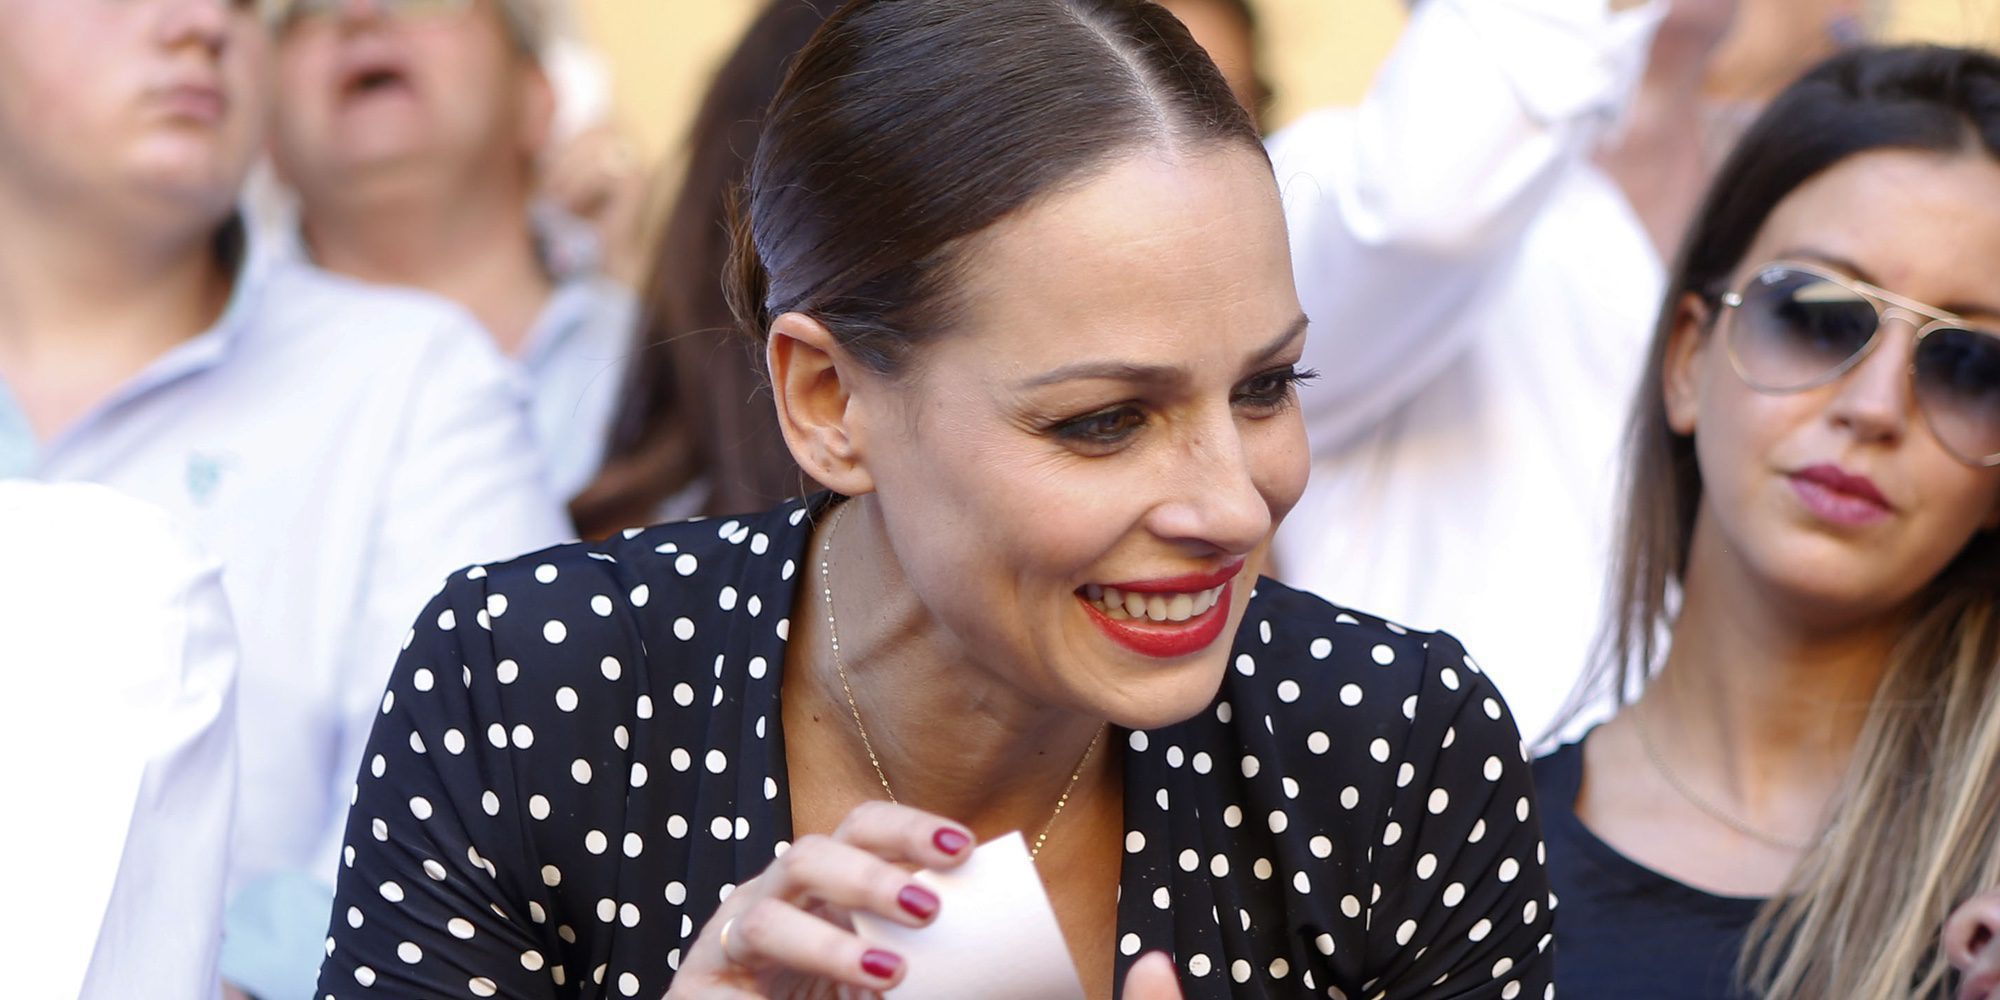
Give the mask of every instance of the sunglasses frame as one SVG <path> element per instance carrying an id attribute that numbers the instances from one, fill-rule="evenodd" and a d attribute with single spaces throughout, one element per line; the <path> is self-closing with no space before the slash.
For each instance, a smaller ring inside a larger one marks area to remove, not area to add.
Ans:
<path id="1" fill-rule="evenodd" d="M 1775 271 L 1803 273 L 1857 294 L 1874 308 L 1878 321 L 1863 347 L 1824 374 L 1796 386 L 1777 386 L 1755 379 L 1745 370 L 1732 329 L 1723 331 L 1723 346 L 1733 371 L 1751 389 L 1770 395 L 1787 395 L 1808 391 L 1838 381 L 1872 354 L 1883 339 L 1882 334 L 1892 319 L 1900 318 L 1917 330 L 1906 369 L 1911 381 L 1912 396 L 1933 438 L 1956 460 L 1975 467 L 2000 467 L 2000 452 L 1978 458 L 1962 453 L 1943 438 L 1916 385 L 1917 353 L 1926 337 L 1938 329 L 1953 329 L 2000 340 L 2000 333 L 1968 323 L 1956 313 L 1929 306 L 1819 264 L 1780 258 L 1757 267 L 1733 290 L 1718 297 L 1723 310 L 1739 311 L 1755 282 Z"/>

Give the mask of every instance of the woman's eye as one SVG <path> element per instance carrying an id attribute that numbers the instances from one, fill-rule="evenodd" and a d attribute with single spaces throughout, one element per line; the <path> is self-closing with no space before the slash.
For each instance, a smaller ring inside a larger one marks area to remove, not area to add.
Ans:
<path id="1" fill-rule="evenodd" d="M 1258 374 L 1241 384 L 1235 396 L 1235 401 L 1255 408 L 1272 411 L 1280 410 L 1292 402 L 1294 387 L 1317 377 L 1318 373 L 1312 370 L 1303 370 L 1288 366 Z"/>
<path id="2" fill-rule="evenodd" d="M 1063 422 L 1055 428 L 1055 436 L 1068 443 L 1100 447 L 1120 444 L 1144 423 L 1144 415 L 1134 406 L 1120 406 L 1095 412 Z"/>

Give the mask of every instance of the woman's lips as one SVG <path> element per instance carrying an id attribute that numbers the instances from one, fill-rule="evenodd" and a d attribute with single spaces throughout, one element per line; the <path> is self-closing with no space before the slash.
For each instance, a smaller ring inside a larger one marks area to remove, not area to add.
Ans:
<path id="1" fill-rule="evenodd" d="M 1816 465 L 1793 474 L 1788 478 L 1795 494 L 1806 508 L 1822 519 L 1839 526 L 1859 526 L 1874 523 L 1889 517 L 1894 510 L 1878 488 L 1867 477 L 1852 475 L 1832 465 Z"/>
<path id="2" fill-rule="evenodd" d="M 1227 623 L 1234 578 L 1241 572 L 1246 560 L 1240 560 L 1212 572 L 1115 584 L 1092 584 L 1080 589 L 1076 595 L 1095 624 L 1112 640 L 1140 654 L 1158 658 L 1176 658 L 1204 650 L 1218 639 Z"/>

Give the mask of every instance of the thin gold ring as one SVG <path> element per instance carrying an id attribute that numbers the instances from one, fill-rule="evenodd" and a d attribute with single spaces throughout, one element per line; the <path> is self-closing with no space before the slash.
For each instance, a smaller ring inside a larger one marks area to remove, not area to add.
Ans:
<path id="1" fill-rule="evenodd" d="M 721 926 L 718 937 L 721 951 L 726 961 L 732 964 L 739 964 L 730 951 L 730 932 L 736 920 L 735 916 L 731 917 Z"/>

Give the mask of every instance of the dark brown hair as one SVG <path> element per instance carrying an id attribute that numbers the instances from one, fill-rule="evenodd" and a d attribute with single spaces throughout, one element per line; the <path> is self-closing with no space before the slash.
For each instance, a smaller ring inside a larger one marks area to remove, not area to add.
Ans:
<path id="1" fill-rule="evenodd" d="M 737 336 L 723 289 L 723 274 L 730 251 L 728 204 L 743 180 L 763 119 L 792 59 L 817 30 L 833 0 L 769 0 L 714 77 L 686 137 L 687 169 L 651 255 L 632 361 L 611 430 L 605 465 L 594 483 L 573 502 L 570 510 L 583 536 L 594 537 L 653 520 L 665 500 L 703 480 L 707 488 L 699 513 L 718 515 L 758 509 L 807 488 L 779 432 L 755 346 Z"/>
<path id="2" fill-rule="evenodd" d="M 736 251 L 729 291 L 741 328 L 761 342 L 775 316 L 798 311 L 824 324 L 855 359 L 883 374 L 904 371 L 919 344 L 952 328 L 966 240 L 1034 202 L 1086 179 L 1124 153 L 1233 144 L 1263 153 L 1255 128 L 1211 61 L 1170 13 L 1147 0 L 853 0 L 834 13 L 796 61 L 768 115 L 736 226 Z"/>
<path id="3" fill-rule="evenodd" d="M 1755 995 L 1773 1000 L 1833 996 L 1930 996 L 1949 974 L 1934 944 L 1947 912 L 1969 893 L 2000 880 L 2000 534 L 1982 531 L 1928 586 L 1877 690 L 1828 829 L 1758 920 L 1743 967 Z M 1911 46 L 1860 48 L 1831 57 L 1778 96 L 1751 127 L 1714 180 L 1673 270 L 1630 426 L 1625 521 L 1612 583 L 1612 612 L 1600 654 L 1581 684 L 1568 716 L 1599 697 L 1623 706 L 1639 693 L 1664 657 L 1704 490 L 1693 439 L 1670 427 L 1662 392 L 1669 342 L 1689 295 L 1714 307 L 1774 209 L 1802 184 L 1854 156 L 1879 149 L 2000 157 L 2000 58 L 1970 50 Z"/>

